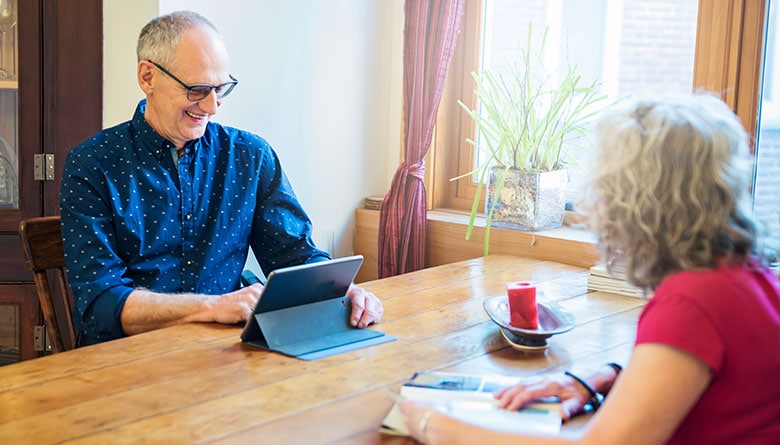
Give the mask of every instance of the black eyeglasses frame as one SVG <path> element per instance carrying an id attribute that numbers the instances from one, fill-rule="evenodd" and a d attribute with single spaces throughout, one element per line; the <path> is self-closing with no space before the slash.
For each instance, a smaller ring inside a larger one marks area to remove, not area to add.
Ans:
<path id="1" fill-rule="evenodd" d="M 212 90 L 214 91 L 218 100 L 222 99 L 231 93 L 234 88 L 238 83 L 238 81 L 234 76 L 229 74 L 231 81 L 219 85 L 199 84 L 187 84 L 178 78 L 159 64 L 151 60 L 146 61 L 152 64 L 183 87 L 187 92 L 187 98 L 192 102 L 198 102 L 208 97 Z"/>

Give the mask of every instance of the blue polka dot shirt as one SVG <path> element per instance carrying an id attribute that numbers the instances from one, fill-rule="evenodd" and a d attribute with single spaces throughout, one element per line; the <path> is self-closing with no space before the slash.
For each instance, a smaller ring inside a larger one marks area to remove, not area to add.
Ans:
<path id="1" fill-rule="evenodd" d="M 173 144 L 156 133 L 144 120 L 145 100 L 141 100 L 132 120 L 102 131 L 74 148 L 68 154 L 63 174 L 60 204 L 68 277 L 75 300 L 74 323 L 81 336 L 81 345 L 123 337 L 120 315 L 127 296 L 137 287 L 165 293 L 200 293 L 216 295 L 238 289 L 240 276 L 250 245 L 264 273 L 281 267 L 330 259 L 330 254 L 315 247 L 311 237 L 311 222 L 299 203 L 272 147 L 260 136 L 211 122 L 202 137 L 187 144 L 185 153 L 177 160 Z"/>

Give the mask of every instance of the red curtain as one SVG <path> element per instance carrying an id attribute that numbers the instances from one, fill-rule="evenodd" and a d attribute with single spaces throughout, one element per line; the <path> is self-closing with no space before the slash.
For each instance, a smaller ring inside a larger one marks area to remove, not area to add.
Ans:
<path id="1" fill-rule="evenodd" d="M 378 265 L 378 273 L 381 278 L 418 270 L 425 267 L 425 250 L 427 226 L 427 203 L 424 181 L 425 169 L 423 159 L 429 148 L 447 70 L 455 49 L 460 23 L 464 9 L 464 0 L 405 0 L 405 7 L 403 63 L 404 90 L 404 161 L 395 172 L 390 189 L 383 201 L 380 213 Z"/>

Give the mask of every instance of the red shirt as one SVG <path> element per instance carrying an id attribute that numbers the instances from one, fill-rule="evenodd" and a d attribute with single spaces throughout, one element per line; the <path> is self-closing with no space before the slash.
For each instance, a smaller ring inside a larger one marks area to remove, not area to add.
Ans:
<path id="1" fill-rule="evenodd" d="M 687 351 L 707 364 L 712 369 L 712 382 L 670 439 L 670 444 L 757 444 L 780 445 L 780 285 L 772 272 L 763 267 L 721 265 L 716 269 L 680 272 L 665 279 L 657 289 L 639 319 L 636 343 L 662 343 Z"/>

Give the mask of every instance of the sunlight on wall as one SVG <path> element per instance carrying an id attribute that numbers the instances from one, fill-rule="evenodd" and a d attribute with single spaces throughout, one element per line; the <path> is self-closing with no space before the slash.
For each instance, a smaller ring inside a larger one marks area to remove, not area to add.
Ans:
<path id="1" fill-rule="evenodd" d="M 152 16 L 181 9 L 192 9 L 209 18 L 224 36 L 231 58 L 231 72 L 241 81 L 236 90 L 223 104 L 215 120 L 223 124 L 248 130 L 265 137 L 278 153 L 285 169 L 301 201 L 314 222 L 315 240 L 325 248 L 333 247 L 337 257 L 352 253 L 354 210 L 367 195 L 383 195 L 388 188 L 399 159 L 401 107 L 401 77 L 403 0 L 235 0 L 224 2 L 205 0 L 146 0 L 134 2 L 104 2 L 105 25 L 105 99 L 104 124 L 108 126 L 129 119 L 141 95 L 135 76 L 135 45 L 139 30 Z"/>

